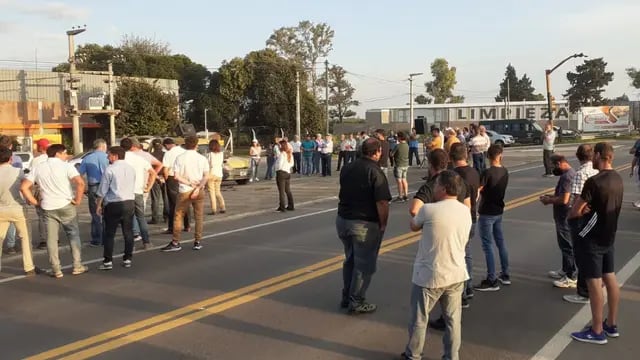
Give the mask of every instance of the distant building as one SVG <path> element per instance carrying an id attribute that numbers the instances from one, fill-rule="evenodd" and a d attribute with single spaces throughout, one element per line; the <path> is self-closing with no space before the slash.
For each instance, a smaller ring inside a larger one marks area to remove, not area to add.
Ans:
<path id="1" fill-rule="evenodd" d="M 56 72 L 23 70 L 0 70 L 0 133 L 15 136 L 26 152 L 31 147 L 33 136 L 46 135 L 59 135 L 71 143 L 72 131 L 71 117 L 66 115 L 65 106 L 65 90 L 69 89 L 69 74 Z M 74 74 L 74 78 L 80 79 L 77 83 L 77 100 L 78 108 L 82 110 L 97 109 L 103 105 L 101 99 L 108 95 L 109 87 L 106 75 Z M 97 137 L 108 138 L 109 128 L 103 129 L 101 124 L 91 115 L 83 115 L 80 120 L 81 127 L 80 136 L 85 148 Z M 148 79 L 143 80 L 153 83 L 164 91 L 178 96 L 179 85 L 177 80 L 158 79 Z M 114 77 L 114 92 L 117 87 L 117 81 L 120 77 Z M 106 106 L 109 102 L 104 100 Z"/>

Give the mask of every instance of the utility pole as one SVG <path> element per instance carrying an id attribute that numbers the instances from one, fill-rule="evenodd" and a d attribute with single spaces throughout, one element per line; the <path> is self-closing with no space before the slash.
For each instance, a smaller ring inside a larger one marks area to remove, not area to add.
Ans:
<path id="1" fill-rule="evenodd" d="M 114 100 L 113 77 L 113 66 L 112 61 L 108 61 L 108 70 L 109 76 L 108 74 L 109 102 L 109 109 L 111 112 L 109 115 L 110 137 L 110 142 L 111 146 L 115 146 L 116 139 L 115 122 L 115 114 L 113 113 L 114 107 Z"/>
<path id="2" fill-rule="evenodd" d="M 68 37 L 69 66 L 69 73 L 70 77 L 69 81 L 70 85 L 70 99 L 77 99 L 76 90 L 74 83 L 76 81 L 73 76 L 76 72 L 75 53 L 74 36 L 83 32 L 86 31 L 86 28 L 79 28 L 73 27 L 72 29 L 67 31 L 66 33 Z M 72 129 L 73 147 L 74 153 L 78 154 L 82 152 L 82 144 L 80 140 L 80 116 L 77 109 L 78 105 L 76 100 L 75 106 L 71 109 L 72 125 Z M 73 105 L 73 101 L 71 101 L 71 105 Z"/>
<path id="3" fill-rule="evenodd" d="M 207 113 L 208 109 L 206 107 L 204 110 L 204 118 L 205 136 L 208 141 L 209 139 L 208 127 L 207 122 Z"/>
<path id="4" fill-rule="evenodd" d="M 507 89 L 506 108 L 506 118 L 509 119 L 510 117 L 510 81 L 508 77 L 507 78 Z"/>
<path id="5" fill-rule="evenodd" d="M 413 93 L 413 87 L 412 85 L 413 81 L 413 77 L 418 76 L 424 74 L 422 73 L 411 73 L 410 75 L 409 73 L 410 91 L 410 97 L 409 101 L 410 109 L 410 119 L 409 123 L 410 127 L 409 131 L 411 134 L 415 126 L 414 121 L 414 109 L 413 102 L 414 104 Z"/>
<path id="6" fill-rule="evenodd" d="M 301 130 L 301 117 L 300 96 L 300 76 L 299 71 L 296 71 L 296 134 L 300 140 Z"/>
<path id="7" fill-rule="evenodd" d="M 329 68 L 329 64 L 328 60 L 325 60 L 325 101 L 326 123 L 326 134 L 329 134 Z"/>
<path id="8" fill-rule="evenodd" d="M 553 101 L 551 93 L 550 77 L 551 73 L 567 61 L 573 58 L 587 57 L 588 56 L 582 53 L 574 54 L 566 58 L 559 63 L 554 67 L 550 69 L 545 70 L 545 75 L 547 95 L 548 117 L 548 123 L 553 126 Z"/>

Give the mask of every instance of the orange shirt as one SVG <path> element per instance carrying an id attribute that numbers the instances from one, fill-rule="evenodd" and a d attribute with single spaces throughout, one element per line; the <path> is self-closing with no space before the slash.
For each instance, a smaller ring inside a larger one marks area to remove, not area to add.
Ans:
<path id="1" fill-rule="evenodd" d="M 445 145 L 445 150 L 448 154 L 449 153 L 452 145 L 456 143 L 458 143 L 461 141 L 456 137 L 458 136 L 451 135 L 447 140 L 447 141 Z"/>
<path id="2" fill-rule="evenodd" d="M 430 144 L 430 150 L 433 150 L 442 148 L 442 136 L 436 136 L 438 137 L 433 137 Z"/>

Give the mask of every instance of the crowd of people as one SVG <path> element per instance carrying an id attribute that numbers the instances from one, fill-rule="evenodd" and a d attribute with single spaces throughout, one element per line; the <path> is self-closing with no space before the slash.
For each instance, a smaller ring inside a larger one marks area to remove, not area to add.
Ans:
<path id="1" fill-rule="evenodd" d="M 432 129 L 432 136 L 427 146 L 428 175 L 409 205 L 410 230 L 422 232 L 413 268 L 410 302 L 409 340 L 401 357 L 405 359 L 422 359 L 427 326 L 445 331 L 443 359 L 458 359 L 462 336 L 461 327 L 462 309 L 469 307 L 475 291 L 497 291 L 512 284 L 507 246 L 502 229 L 506 190 L 509 182 L 509 172 L 502 164 L 502 146 L 487 144 L 483 127 L 475 127 L 468 136 L 447 130 L 447 139 L 441 137 L 439 129 Z M 622 202 L 623 186 L 621 177 L 612 167 L 614 152 L 610 143 L 586 144 L 579 145 L 575 154 L 581 167 L 574 172 L 565 156 L 552 152 L 554 138 L 548 127 L 545 134 L 543 160 L 558 179 L 554 194 L 540 196 L 540 203 L 552 206 L 562 269 L 548 272 L 555 287 L 576 289 L 576 293 L 562 298 L 571 303 L 591 304 L 592 314 L 591 325 L 570 335 L 578 341 L 605 345 L 608 337 L 619 337 L 617 325 L 619 291 L 614 270 L 614 240 Z M 344 246 L 343 283 L 340 306 L 352 314 L 373 313 L 378 307 L 366 300 L 366 293 L 376 269 L 377 256 L 387 225 L 392 198 L 386 172 L 384 131 L 376 131 L 376 136 L 363 141 L 361 157 L 340 172 L 339 206 L 336 221 L 337 234 Z M 401 181 L 405 176 L 410 150 L 405 134 L 397 133 L 397 142 L 389 152 L 394 162 L 394 175 L 398 181 L 399 201 L 406 201 L 406 191 Z M 471 284 L 472 262 L 470 246 L 477 227 L 485 257 L 486 275 L 479 283 Z M 429 320 L 429 313 L 439 301 L 443 313 L 437 320 Z M 608 316 L 604 317 L 603 283 L 608 295 Z M 499 251 L 500 273 L 495 269 L 494 246 Z M 467 160 L 473 158 L 473 167 Z"/>

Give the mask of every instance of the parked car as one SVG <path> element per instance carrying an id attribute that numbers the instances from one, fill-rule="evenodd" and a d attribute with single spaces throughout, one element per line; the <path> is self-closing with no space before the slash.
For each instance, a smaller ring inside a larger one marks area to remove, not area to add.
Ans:
<path id="1" fill-rule="evenodd" d="M 492 144 L 494 145 L 509 146 L 515 143 L 514 137 L 510 135 L 500 134 L 494 131 L 490 130 L 486 130 L 486 132 L 490 139 Z"/>
<path id="2" fill-rule="evenodd" d="M 27 172 L 29 171 L 31 167 L 31 163 L 34 157 L 32 153 L 30 152 L 13 152 L 13 156 L 19 156 L 22 161 L 23 165 L 23 169 L 26 173 Z"/>
<path id="3" fill-rule="evenodd" d="M 553 129 L 557 132 L 560 139 L 577 139 L 579 135 L 575 130 L 561 128 L 557 126 L 554 126 Z"/>
<path id="4" fill-rule="evenodd" d="M 534 144 L 538 145 L 542 143 L 543 128 L 535 121 L 530 119 L 503 119 L 499 120 L 484 120 L 480 121 L 480 125 L 483 125 L 488 130 L 494 131 L 500 134 L 511 135 L 518 144 Z"/>

